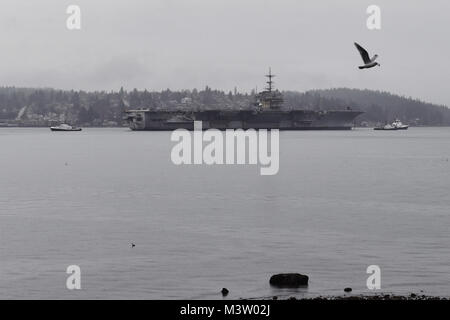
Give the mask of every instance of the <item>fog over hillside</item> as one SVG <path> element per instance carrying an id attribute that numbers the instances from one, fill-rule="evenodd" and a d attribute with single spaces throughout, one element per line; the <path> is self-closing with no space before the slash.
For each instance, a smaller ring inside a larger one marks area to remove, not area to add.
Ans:
<path id="1" fill-rule="evenodd" d="M 450 104 L 448 85 L 450 81 L 450 64 L 446 62 L 450 54 L 450 43 L 448 39 L 450 2 L 446 0 L 379 0 L 375 2 L 356 0 L 337 1 L 333 0 L 310 1 L 284 0 L 163 0 L 141 1 L 79 0 L 72 2 L 53 0 L 2 0 L 0 15 L 0 34 L 2 41 L 2 58 L 0 62 L 0 85 L 22 87 L 56 87 L 68 90 L 118 90 L 123 86 L 126 90 L 151 88 L 158 91 L 166 89 L 203 88 L 207 85 L 227 91 L 237 86 L 240 91 L 248 91 L 262 84 L 262 77 L 270 65 L 276 75 L 277 88 L 281 90 L 303 91 L 336 87 L 384 90 L 416 97 L 428 102 Z M 371 53 L 378 54 L 381 67 L 363 71 L 356 68 L 362 60 L 353 44 L 356 40 Z M 68 4 L 80 5 L 81 13 L 81 30 L 69 31 L 66 26 Z M 381 30 L 369 30 L 366 25 L 368 6 L 374 4 L 381 8 Z"/>

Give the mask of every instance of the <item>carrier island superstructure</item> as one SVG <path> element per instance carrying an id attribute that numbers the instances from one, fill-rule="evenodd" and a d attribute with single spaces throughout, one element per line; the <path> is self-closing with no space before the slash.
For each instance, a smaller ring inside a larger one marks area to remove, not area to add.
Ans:
<path id="1" fill-rule="evenodd" d="M 190 130 L 194 130 L 194 121 L 202 121 L 203 129 L 215 128 L 220 130 L 231 129 L 268 129 L 291 130 L 350 130 L 353 126 L 353 120 L 363 112 L 352 110 L 298 110 L 285 108 L 282 93 L 273 87 L 273 73 L 269 70 L 267 85 L 264 91 L 257 94 L 255 104 L 247 110 L 226 110 L 222 109 L 197 111 L 191 110 L 169 110 L 165 111 L 148 109 L 130 110 L 126 111 L 126 118 L 131 130 L 146 130 L 161 131 L 182 128 Z"/>

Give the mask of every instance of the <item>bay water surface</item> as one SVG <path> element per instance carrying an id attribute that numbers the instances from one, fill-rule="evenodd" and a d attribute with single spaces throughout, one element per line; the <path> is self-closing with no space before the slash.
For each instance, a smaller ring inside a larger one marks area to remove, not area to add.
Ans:
<path id="1" fill-rule="evenodd" d="M 419 293 L 450 297 L 450 128 L 411 128 L 406 131 L 388 132 L 359 129 L 350 131 L 280 132 L 280 170 L 276 176 L 261 176 L 257 165 L 175 166 L 170 159 L 171 148 L 170 132 L 132 132 L 125 128 L 107 129 L 86 129 L 81 132 L 56 133 L 40 128 L 0 128 L 0 299 L 222 299 L 220 291 L 224 286 L 231 291 L 227 298 L 310 297 L 321 295 L 342 295 L 344 287 L 353 287 L 353 294 L 390 293 L 400 294 Z M 310 276 L 309 287 L 296 290 L 270 288 L 269 279 L 273 273 L 298 272 Z M 66 268 L 70 265 L 80 265 L 82 291 L 66 290 Z M 368 265 L 378 265 L 381 269 L 381 290 L 373 292 L 366 287 Z"/>

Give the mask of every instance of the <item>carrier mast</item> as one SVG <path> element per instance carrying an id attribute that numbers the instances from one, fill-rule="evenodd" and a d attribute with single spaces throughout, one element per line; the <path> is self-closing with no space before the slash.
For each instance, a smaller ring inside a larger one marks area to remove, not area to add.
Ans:
<path id="1" fill-rule="evenodd" d="M 279 110 L 283 104 L 283 99 L 282 94 L 278 90 L 274 90 L 274 83 L 273 79 L 276 75 L 272 74 L 271 68 L 269 68 L 269 74 L 264 76 L 268 78 L 267 85 L 264 91 L 259 93 L 257 97 L 258 104 L 264 109 Z"/>
<path id="2" fill-rule="evenodd" d="M 272 92 L 273 85 L 274 83 L 272 79 L 273 78 L 276 76 L 271 73 L 271 68 L 269 68 L 269 74 L 265 76 L 269 79 L 268 80 L 266 83 L 268 84 L 268 88 L 267 86 L 266 89 L 268 92 Z"/>

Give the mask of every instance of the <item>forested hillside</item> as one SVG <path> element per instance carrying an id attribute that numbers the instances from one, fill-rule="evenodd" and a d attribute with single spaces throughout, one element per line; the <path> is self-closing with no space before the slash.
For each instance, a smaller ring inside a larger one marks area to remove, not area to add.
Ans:
<path id="1" fill-rule="evenodd" d="M 348 105 L 353 108 L 358 108 L 366 112 L 365 114 L 359 117 L 359 120 L 364 120 L 370 122 L 382 122 L 391 121 L 398 117 L 404 122 L 412 124 L 438 126 L 443 125 L 450 126 L 450 109 L 445 106 L 428 103 L 415 99 L 396 95 L 386 92 L 341 88 L 336 89 L 310 91 L 312 95 L 316 94 L 327 99 L 336 99 Z"/>
<path id="2" fill-rule="evenodd" d="M 123 124 L 124 111 L 128 109 L 147 108 L 158 110 L 172 110 L 241 109 L 253 108 L 255 100 L 255 92 L 248 93 L 226 92 L 209 88 L 178 91 L 167 90 L 156 92 L 132 90 L 132 91 L 101 92 L 67 91 L 51 89 L 41 89 L 2 87 L 0 91 L 0 124 L 12 124 L 38 126 L 46 126 L 54 123 L 63 122 L 85 126 L 119 126 Z M 339 110 L 349 108 L 365 111 L 356 121 L 358 125 L 365 122 L 371 124 L 389 121 L 399 118 L 406 123 L 420 125 L 450 125 L 450 111 L 447 107 L 432 104 L 383 92 L 341 88 L 343 89 L 316 90 L 303 93 L 290 91 L 283 92 L 286 109 Z"/>

